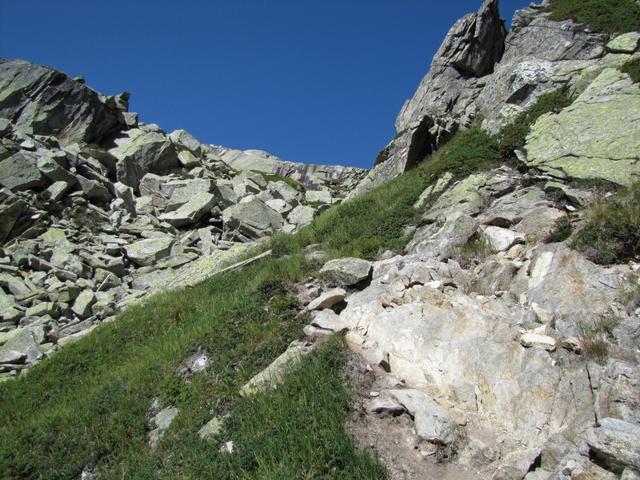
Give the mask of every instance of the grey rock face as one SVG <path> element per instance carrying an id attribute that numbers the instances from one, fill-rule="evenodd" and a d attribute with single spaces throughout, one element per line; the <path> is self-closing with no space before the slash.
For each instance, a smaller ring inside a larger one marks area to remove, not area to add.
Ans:
<path id="1" fill-rule="evenodd" d="M 581 70 L 597 62 L 604 52 L 603 37 L 577 28 L 570 22 L 550 21 L 539 8 L 531 7 L 517 11 L 512 22 L 512 30 L 505 36 L 503 23 L 499 16 L 497 1 L 485 1 L 478 13 L 465 16 L 453 26 L 433 59 L 430 70 L 422 80 L 414 96 L 405 103 L 396 121 L 397 135 L 377 157 L 374 168 L 348 197 L 353 198 L 414 167 L 433 151 L 447 142 L 456 131 L 470 126 L 477 119 L 483 119 L 483 127 L 494 133 L 525 109 L 533 105 L 542 93 L 558 89 L 577 76 Z"/>
<path id="2" fill-rule="evenodd" d="M 121 127 L 118 115 L 120 111 L 116 105 L 109 105 L 105 98 L 81 83 L 73 80 L 64 74 L 49 68 L 22 61 L 1 61 L 0 66 L 0 117 L 9 119 L 13 124 L 33 134 L 44 135 L 55 135 L 62 143 L 71 143 L 81 141 L 90 142 L 97 141 Z"/>

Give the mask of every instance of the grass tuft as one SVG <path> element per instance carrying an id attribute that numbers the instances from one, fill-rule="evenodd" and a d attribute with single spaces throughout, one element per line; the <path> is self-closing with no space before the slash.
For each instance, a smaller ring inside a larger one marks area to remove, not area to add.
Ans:
<path id="1" fill-rule="evenodd" d="M 299 191 L 303 191 L 304 187 L 300 183 L 293 179 L 289 177 L 271 173 L 269 173 L 257 170 L 253 170 L 251 171 L 260 175 L 268 182 L 276 182 L 281 181 L 285 183 L 291 187 Z"/>
<path id="2" fill-rule="evenodd" d="M 545 243 L 549 243 L 562 242 L 566 240 L 570 237 L 573 232 L 573 227 L 571 218 L 569 215 L 565 215 L 565 216 L 558 218 L 555 222 L 553 230 L 549 234 L 545 239 Z"/>
<path id="3" fill-rule="evenodd" d="M 623 73 L 627 73 L 631 78 L 634 83 L 640 83 L 640 58 L 634 58 L 628 62 L 623 65 L 620 69 Z"/>
<path id="4" fill-rule="evenodd" d="M 633 0 L 553 0 L 548 8 L 551 13 L 551 18 L 555 20 L 565 20 L 570 19 L 587 26 L 593 31 L 607 33 L 623 33 L 640 30 L 640 6 Z"/>
<path id="5" fill-rule="evenodd" d="M 572 243 L 573 247 L 582 252 L 591 260 L 597 263 L 605 265 L 624 262 L 635 258 L 640 252 L 640 181 L 628 189 L 619 192 L 609 197 L 601 197 L 596 199 L 589 208 L 584 226 L 578 231 Z"/>

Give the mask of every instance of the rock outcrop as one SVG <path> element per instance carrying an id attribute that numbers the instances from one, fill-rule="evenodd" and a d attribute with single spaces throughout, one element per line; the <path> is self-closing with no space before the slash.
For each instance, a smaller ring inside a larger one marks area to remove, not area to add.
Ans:
<path id="1" fill-rule="evenodd" d="M 460 129 L 479 123 L 489 132 L 495 133 L 536 102 L 543 93 L 568 87 L 576 97 L 606 68 L 615 68 L 628 61 L 637 49 L 633 35 L 626 34 L 610 42 L 607 35 L 590 32 L 571 21 L 552 21 L 543 5 L 532 5 L 515 13 L 511 29 L 505 36 L 503 24 L 498 11 L 498 1 L 487 0 L 476 14 L 467 15 L 453 26 L 433 59 L 431 67 L 412 98 L 405 103 L 396 121 L 397 135 L 379 155 L 374 168 L 352 193 L 351 197 L 359 195 L 414 167 L 447 141 Z M 619 152 L 602 151 L 602 146 L 592 157 L 619 160 Z M 586 138 L 590 132 L 582 133 L 584 148 L 590 148 L 602 132 L 594 131 L 594 139 Z M 591 116 L 601 103 L 592 98 L 584 113 Z M 590 90 L 603 92 L 601 84 L 614 80 L 601 78 Z M 621 171 L 630 163 L 618 162 L 616 170 Z M 629 90 L 628 86 L 617 86 L 621 95 Z M 623 122 L 638 123 L 635 118 L 625 118 Z M 589 175 L 577 171 L 576 176 L 581 179 Z M 547 143 L 552 140 L 544 135 L 540 142 Z M 611 128 L 616 128 L 615 119 L 611 117 Z M 561 129 L 576 128 L 569 123 Z M 630 131 L 627 140 L 635 134 Z M 584 159 L 589 155 L 578 153 Z M 533 163 L 542 163 L 536 158 Z M 564 177 L 574 174 L 569 171 Z"/>
<path id="2" fill-rule="evenodd" d="M 0 295 L 0 380 L 15 375 L 65 344 L 89 333 L 99 322 L 111 320 L 124 306 L 153 291 L 196 284 L 248 252 L 255 242 L 278 231 L 293 232 L 311 222 L 318 211 L 340 201 L 366 172 L 360 169 L 288 163 L 266 154 L 254 153 L 247 164 L 248 153 L 203 144 L 182 129 L 166 134 L 158 125 L 138 123 L 136 114 L 128 112 L 128 93 L 108 98 L 53 69 L 23 61 L 0 61 Z"/>

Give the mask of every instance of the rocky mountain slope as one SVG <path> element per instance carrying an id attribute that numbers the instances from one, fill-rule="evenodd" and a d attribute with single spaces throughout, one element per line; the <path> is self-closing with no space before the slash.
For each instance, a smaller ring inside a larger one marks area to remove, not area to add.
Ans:
<path id="1" fill-rule="evenodd" d="M 68 342 L 88 333 L 99 322 L 111 319 L 124 305 L 154 290 L 196 283 L 248 250 L 255 241 L 276 231 L 293 232 L 312 221 L 317 212 L 339 201 L 366 172 L 355 168 L 294 164 L 266 155 L 232 150 L 202 144 L 182 129 L 167 134 L 156 125 L 139 123 L 135 113 L 128 112 L 128 93 L 107 98 L 84 85 L 83 79 L 71 79 L 59 71 L 21 61 L 0 62 L 0 186 L 0 296 L 0 376 L 13 375 Z M 239 158 L 255 160 L 239 166 Z"/>
<path id="2" fill-rule="evenodd" d="M 612 18 L 631 19 L 631 28 L 596 28 L 556 13 L 573 0 L 560 0 L 518 10 L 507 33 L 496 0 L 488 0 L 453 26 L 413 98 L 406 103 L 397 119 L 398 133 L 349 199 L 314 216 L 313 208 L 349 190 L 364 172 L 286 163 L 262 151 L 243 152 L 199 144 L 181 130 L 166 136 L 155 126 L 135 125 L 124 96 L 103 99 L 82 121 L 63 120 L 50 100 L 45 124 L 40 103 L 5 94 L 14 109 L 4 128 L 6 175 L 2 213 L 10 220 L 0 271 L 3 305 L 8 313 L 0 348 L 6 377 L 14 375 L 146 291 L 199 284 L 145 298 L 70 347 L 46 358 L 27 373 L 0 385 L 0 404 L 13 414 L 0 420 L 0 471 L 8 478 L 337 478 L 547 480 L 640 479 L 640 189 L 638 185 L 640 141 L 640 7 L 630 0 L 606 2 L 625 11 L 595 10 L 604 24 Z M 57 82 L 76 97 L 98 95 L 63 76 Z M 251 249 L 243 269 L 206 278 Z M 54 184 L 67 181 L 62 202 L 51 201 Z M 276 230 L 290 231 L 307 224 L 256 246 L 250 242 Z M 308 223 L 292 220 L 299 209 L 309 209 Z M 206 209 L 194 204 L 201 195 L 214 198 Z M 236 214 L 247 205 L 260 205 L 260 213 Z M 3 68 L 41 68 L 6 61 Z M 290 185 L 292 178 L 301 183 L 305 194 Z M 354 388 L 351 397 L 344 389 L 344 379 Z M 350 352 L 340 354 L 340 337 Z"/>

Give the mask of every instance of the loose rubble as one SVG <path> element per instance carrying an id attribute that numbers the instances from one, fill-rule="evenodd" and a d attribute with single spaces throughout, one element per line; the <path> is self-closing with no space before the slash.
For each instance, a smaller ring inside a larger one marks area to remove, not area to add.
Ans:
<path id="1" fill-rule="evenodd" d="M 135 113 L 128 112 L 128 93 L 107 97 L 55 70 L 26 62 L 0 60 L 0 206 L 0 380 L 12 377 L 69 342 L 85 335 L 102 322 L 110 320 L 126 305 L 156 290 L 195 284 L 237 260 L 258 240 L 279 231 L 291 233 L 311 222 L 321 209 L 340 200 L 367 171 L 354 168 L 292 164 L 263 152 L 247 153 L 201 143 L 183 129 L 166 134 L 158 125 L 140 123 Z M 237 159 L 257 158 L 250 168 L 242 168 Z"/>

